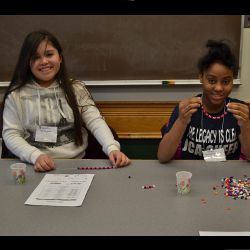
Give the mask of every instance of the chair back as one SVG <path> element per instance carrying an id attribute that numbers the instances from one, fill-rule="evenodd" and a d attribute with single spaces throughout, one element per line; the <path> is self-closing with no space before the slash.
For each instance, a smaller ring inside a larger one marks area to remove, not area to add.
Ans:
<path id="1" fill-rule="evenodd" d="M 89 130 L 87 130 L 88 134 L 88 146 L 85 152 L 85 154 L 84 158 L 87 159 L 108 159 L 109 157 L 103 152 L 102 147 L 96 139 Z M 113 128 L 109 126 L 110 129 L 114 137 L 114 139 L 118 141 L 119 143 L 119 138 L 116 132 Z"/>

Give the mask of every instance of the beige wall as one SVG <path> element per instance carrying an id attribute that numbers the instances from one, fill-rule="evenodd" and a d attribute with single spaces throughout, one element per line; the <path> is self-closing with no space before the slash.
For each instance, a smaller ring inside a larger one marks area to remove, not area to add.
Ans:
<path id="1" fill-rule="evenodd" d="M 93 96 L 96 101 L 177 101 L 191 96 L 200 92 L 200 85 L 195 85 L 183 86 L 177 85 L 169 87 L 157 86 L 135 86 L 131 87 L 125 86 L 110 87 L 106 86 L 100 87 L 101 86 L 89 87 L 89 88 Z M 239 86 L 235 86 L 232 92 L 231 96 L 248 102 L 250 101 L 250 36 L 250 28 L 244 28 L 242 34 L 242 51 L 241 74 L 240 78 L 242 84 Z M 2 100 L 2 96 L 6 88 L 0 88 L 0 97 Z"/>
<path id="2" fill-rule="evenodd" d="M 232 96 L 236 97 L 240 99 L 250 101 L 250 28 L 246 28 L 244 29 L 243 30 L 242 39 L 243 43 L 242 46 L 242 50 L 241 75 L 241 79 L 242 85 L 232 93 Z"/>

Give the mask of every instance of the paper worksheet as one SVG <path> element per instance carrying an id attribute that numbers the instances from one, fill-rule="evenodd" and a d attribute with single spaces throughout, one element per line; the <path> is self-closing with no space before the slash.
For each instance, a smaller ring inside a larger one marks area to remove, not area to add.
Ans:
<path id="1" fill-rule="evenodd" d="M 84 199 L 92 181 L 95 174 L 46 174 L 40 183 L 32 193 L 29 197 L 24 204 L 29 205 L 34 205 L 55 206 L 81 206 Z"/>
<path id="2" fill-rule="evenodd" d="M 199 231 L 200 236 L 250 236 L 250 232 L 248 231 L 239 231 L 235 232 L 221 231 Z"/>

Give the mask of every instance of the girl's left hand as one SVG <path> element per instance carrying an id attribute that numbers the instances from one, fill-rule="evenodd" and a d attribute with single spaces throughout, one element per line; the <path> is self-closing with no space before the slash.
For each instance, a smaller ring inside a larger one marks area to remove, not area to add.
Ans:
<path id="1" fill-rule="evenodd" d="M 131 162 L 131 160 L 123 153 L 117 150 L 113 150 L 109 155 L 109 158 L 113 166 L 118 167 L 123 167 L 129 165 Z"/>
<path id="2" fill-rule="evenodd" d="M 232 113 L 237 120 L 240 127 L 248 126 L 250 125 L 249 116 L 249 109 L 248 105 L 247 105 L 240 103 L 231 102 L 227 104 L 227 110 Z"/>

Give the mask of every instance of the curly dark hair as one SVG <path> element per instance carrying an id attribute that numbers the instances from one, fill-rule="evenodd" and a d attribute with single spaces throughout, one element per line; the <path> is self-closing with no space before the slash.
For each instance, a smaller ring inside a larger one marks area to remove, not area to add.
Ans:
<path id="1" fill-rule="evenodd" d="M 237 77 L 239 67 L 236 58 L 228 44 L 227 45 L 225 40 L 218 41 L 212 40 L 208 40 L 206 44 L 207 49 L 208 47 L 208 51 L 198 62 L 198 69 L 200 74 L 202 74 L 209 69 L 210 66 L 215 63 L 219 63 L 227 67 L 232 70 L 234 77 Z"/>

